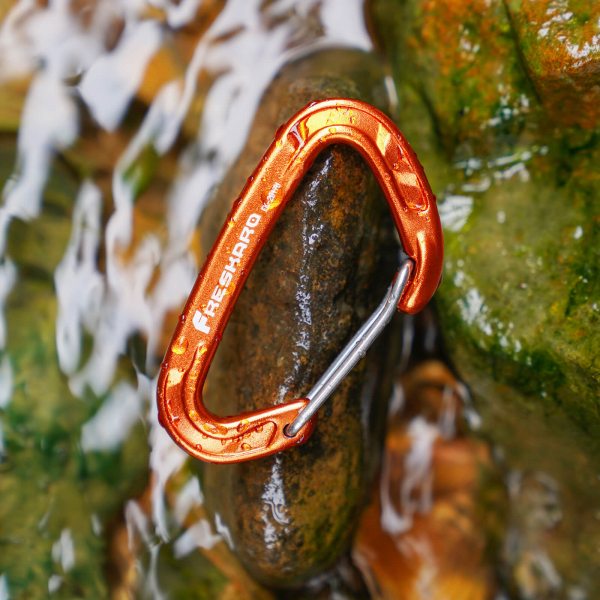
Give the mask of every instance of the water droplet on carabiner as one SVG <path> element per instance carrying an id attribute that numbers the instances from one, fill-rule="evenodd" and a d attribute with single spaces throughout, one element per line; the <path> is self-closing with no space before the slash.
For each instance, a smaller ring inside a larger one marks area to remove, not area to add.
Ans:
<path id="1" fill-rule="evenodd" d="M 171 346 L 171 351 L 176 354 L 180 355 L 184 354 L 188 346 L 188 342 L 184 336 L 180 336 Z"/>

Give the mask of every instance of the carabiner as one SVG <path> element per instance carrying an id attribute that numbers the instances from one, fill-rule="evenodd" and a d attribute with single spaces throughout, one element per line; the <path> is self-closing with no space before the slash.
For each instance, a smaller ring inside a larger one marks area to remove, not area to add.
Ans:
<path id="1" fill-rule="evenodd" d="M 361 357 L 391 316 L 396 305 L 400 311 L 412 314 L 423 308 L 438 287 L 443 265 L 443 237 L 435 199 L 421 166 L 406 140 L 391 120 L 371 106 L 361 101 L 338 98 L 311 103 L 279 128 L 273 141 L 236 201 L 193 287 L 162 364 L 157 391 L 160 420 L 176 443 L 195 458 L 214 463 L 240 462 L 272 454 L 305 442 L 316 426 L 316 411 Z M 384 301 L 305 398 L 232 417 L 218 418 L 205 408 L 202 401 L 202 388 L 220 339 L 243 286 L 269 234 L 307 169 L 321 150 L 332 143 L 348 144 L 362 155 L 373 171 L 385 194 L 408 259 L 401 267 Z"/>

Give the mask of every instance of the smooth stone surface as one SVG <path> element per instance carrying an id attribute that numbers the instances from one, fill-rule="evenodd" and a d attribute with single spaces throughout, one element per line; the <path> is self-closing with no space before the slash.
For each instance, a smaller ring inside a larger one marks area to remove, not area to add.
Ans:
<path id="1" fill-rule="evenodd" d="M 319 155 L 292 198 L 262 252 L 233 313 L 210 373 L 204 396 L 209 407 L 218 414 L 231 414 L 303 397 L 382 298 L 397 266 L 389 212 L 374 178 L 358 154 L 346 147 L 332 146 Z M 349 546 L 367 490 L 367 485 L 379 455 L 389 382 L 382 380 L 387 356 L 381 353 L 358 366 L 321 410 L 316 431 L 305 445 L 271 457 L 236 465 L 206 465 L 203 469 L 203 487 L 208 508 L 229 528 L 238 556 L 252 575 L 267 586 L 295 588 L 332 567 Z M 383 76 L 377 59 L 361 52 L 339 50 L 320 53 L 286 66 L 263 97 L 247 147 L 210 206 L 202 224 L 204 241 L 214 237 L 234 199 L 270 142 L 278 126 L 311 101 L 334 96 L 360 98 L 385 109 Z"/>

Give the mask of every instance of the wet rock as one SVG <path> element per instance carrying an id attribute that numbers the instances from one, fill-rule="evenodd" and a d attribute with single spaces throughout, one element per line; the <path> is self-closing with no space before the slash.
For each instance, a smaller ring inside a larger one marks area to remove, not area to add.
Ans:
<path id="1" fill-rule="evenodd" d="M 321 153 L 289 203 L 256 264 L 229 323 L 209 376 L 205 396 L 208 406 L 218 414 L 233 414 L 303 397 L 380 300 L 398 263 L 391 241 L 391 219 L 376 182 L 362 158 L 347 147 L 334 146 Z M 316 432 L 303 447 L 241 465 L 206 465 L 202 479 L 208 508 L 231 534 L 232 546 L 246 568 L 261 582 L 274 587 L 296 587 L 330 568 L 348 548 L 380 446 L 386 394 L 382 377 L 385 355 L 357 367 L 321 411 Z M 312 100 L 340 96 L 363 99 L 386 110 L 382 71 L 374 57 L 360 52 L 336 50 L 317 54 L 284 67 L 262 99 L 246 149 L 208 209 L 201 227 L 207 251 L 231 205 L 270 142 L 278 126 Z"/>
<path id="2" fill-rule="evenodd" d="M 465 439 L 461 426 L 466 408 L 463 387 L 444 364 L 428 359 L 406 372 L 397 382 L 398 390 L 402 390 L 403 405 L 391 403 L 382 470 L 370 504 L 362 516 L 353 551 L 357 563 L 363 571 L 373 598 L 395 600 L 399 598 L 453 600 L 467 599 L 482 600 L 496 597 L 499 590 L 494 564 L 490 564 L 489 555 L 496 551 L 505 528 L 506 496 L 498 473 L 493 464 L 489 447 L 481 441 Z M 422 412 L 416 416 L 411 407 L 420 407 Z"/>
<path id="3" fill-rule="evenodd" d="M 537 95 L 553 122 L 562 126 L 592 129 L 600 125 L 600 32 L 598 24 L 600 17 L 600 4 L 584 0 L 571 0 L 567 3 L 554 0 L 521 0 L 506 3 L 526 69 Z"/>
<path id="4" fill-rule="evenodd" d="M 555 570 L 561 582 L 558 593 L 550 582 L 524 598 L 546 598 L 544 588 L 566 598 L 572 589 L 582 591 L 590 598 L 598 596 L 600 524 L 595 517 L 600 489 L 600 414 L 598 409 L 600 333 L 600 226 L 600 181 L 596 166 L 600 160 L 598 129 L 591 129 L 595 110 L 585 103 L 582 79 L 560 82 L 551 94 L 538 94 L 540 82 L 553 79 L 548 75 L 531 76 L 533 50 L 515 18 L 536 3 L 509 4 L 510 12 L 503 11 L 501 3 L 456 2 L 450 10 L 446 2 L 409 2 L 404 9 L 414 16 L 401 44 L 389 37 L 390 23 L 380 20 L 395 65 L 401 105 L 399 124 L 416 149 L 438 199 L 445 232 L 446 262 L 444 283 L 436 295 L 441 324 L 450 357 L 460 375 L 469 386 L 482 417 L 482 433 L 495 444 L 495 457 L 508 472 L 543 473 L 556 482 L 562 508 L 561 524 L 541 533 L 551 575 Z M 463 55 L 456 51 L 466 29 L 472 37 L 494 13 L 504 25 L 479 41 L 479 51 L 470 50 L 478 72 L 453 68 Z M 572 3 L 573 17 L 552 28 L 571 27 L 569 40 L 583 40 L 588 31 L 578 3 Z M 410 44 L 415 31 L 425 33 L 425 26 L 447 29 L 447 38 L 416 46 Z M 526 582 L 533 558 L 519 571 L 509 560 L 513 575 Z M 591 51 L 581 73 L 593 77 L 595 54 Z M 565 94 L 582 101 L 576 115 L 570 114 Z M 449 58 L 456 55 L 448 70 L 434 64 L 433 56 Z M 514 101 L 525 94 L 528 108 L 515 113 Z M 522 519 L 513 529 L 525 540 L 528 535 Z M 503 54 L 489 55 L 489 49 L 505 43 Z M 535 44 L 547 43 L 536 33 Z M 417 66 L 430 64 L 430 69 L 417 70 Z M 548 16 L 566 13 L 564 7 Z M 525 67 L 518 66 L 521 51 Z"/>
<path id="5" fill-rule="evenodd" d="M 385 51 L 389 55 L 396 80 L 411 84 L 422 100 L 445 151 L 451 155 L 458 145 L 467 143 L 484 149 L 495 142 L 499 131 L 506 135 L 522 131 L 525 116 L 530 112 L 535 94 L 522 68 L 516 48 L 509 18 L 503 3 L 497 0 L 411 0 L 405 3 L 398 0 L 377 0 L 373 5 L 373 12 Z"/>
<path id="6" fill-rule="evenodd" d="M 600 158 L 599 144 L 569 155 L 554 143 L 545 156 L 536 155 L 529 161 L 518 160 L 524 153 L 534 151 L 535 146 L 516 146 L 512 164 L 466 178 L 448 176 L 444 186 L 468 187 L 470 182 L 512 171 L 513 178 L 497 179 L 498 183 L 482 194 L 448 193 L 440 206 L 446 221 L 446 283 L 438 293 L 438 306 L 449 354 L 461 376 L 471 388 L 483 420 L 483 431 L 498 445 L 507 469 L 546 472 L 557 481 L 564 499 L 565 522 L 546 536 L 554 539 L 549 556 L 562 566 L 556 568 L 566 582 L 579 586 L 580 581 L 598 581 L 590 574 L 600 566 L 597 552 L 592 550 L 600 539 L 600 526 L 594 516 L 600 486 L 597 478 L 600 425 L 598 402 L 600 374 L 597 358 L 600 345 L 598 267 L 600 233 L 596 216 L 600 207 L 600 184 L 593 167 Z M 439 159 L 429 160 L 419 153 L 430 173 Z M 507 159 L 503 155 L 485 162 Z"/>
<path id="7" fill-rule="evenodd" d="M 406 3 L 395 0 L 377 0 L 373 5 L 373 13 L 386 51 L 390 57 L 396 78 L 410 84 L 423 100 L 444 149 L 451 155 L 462 145 L 477 152 L 492 150 L 503 137 L 506 144 L 514 136 L 524 135 L 535 136 L 541 129 L 551 131 L 555 126 L 592 129 L 600 125 L 600 52 L 598 48 L 598 7 L 584 0 L 565 3 L 554 0 L 502 2 L 498 0 L 412 0 Z"/>

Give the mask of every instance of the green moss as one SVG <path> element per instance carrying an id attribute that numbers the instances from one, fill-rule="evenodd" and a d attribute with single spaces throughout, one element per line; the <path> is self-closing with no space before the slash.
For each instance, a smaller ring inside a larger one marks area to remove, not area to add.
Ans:
<path id="1" fill-rule="evenodd" d="M 219 598 L 228 582 L 227 578 L 218 571 L 201 552 L 194 552 L 183 558 L 175 558 L 166 547 L 160 554 L 159 565 L 159 576 L 162 588 L 169 590 L 169 598 L 176 600 L 212 600 Z"/>
<path id="2" fill-rule="evenodd" d="M 124 180 L 131 188 L 132 197 L 138 198 L 147 188 L 150 184 L 155 174 L 159 161 L 159 157 L 153 145 L 149 144 L 142 150 L 137 158 L 128 166 L 123 175 Z"/>
<path id="3" fill-rule="evenodd" d="M 518 53 L 514 52 L 514 34 L 509 16 L 502 2 L 439 0 L 424 2 L 401 0 L 379 0 L 373 4 L 376 21 L 396 78 L 410 84 L 418 93 L 426 105 L 442 147 L 448 155 L 454 154 L 457 146 L 466 142 L 477 151 L 487 150 L 500 136 L 518 136 L 525 126 L 526 113 L 536 108 L 532 105 L 536 94 L 522 68 Z"/>
<path id="4" fill-rule="evenodd" d="M 445 252 L 444 281 L 435 297 L 450 361 L 471 390 L 483 422 L 481 432 L 496 447 L 507 469 L 547 473 L 559 484 L 564 512 L 560 530 L 547 537 L 547 547 L 566 585 L 581 584 L 592 598 L 597 591 L 593 583 L 600 564 L 596 548 L 600 540 L 600 525 L 595 517 L 600 486 L 600 360 L 600 174 L 600 143 L 597 129 L 589 129 L 590 119 L 567 123 L 569 115 L 551 113 L 550 106 L 585 117 L 587 108 L 560 104 L 566 89 L 540 98 L 536 67 L 530 64 L 532 51 L 539 52 L 537 33 L 524 35 L 524 7 L 539 10 L 543 2 L 509 3 L 503 16 L 497 3 L 478 14 L 478 2 L 431 2 L 405 1 L 381 0 L 375 3 L 384 42 L 394 65 L 400 100 L 399 124 L 423 164 L 444 216 Z M 460 36 L 457 24 L 469 28 L 471 38 L 486 30 L 492 36 L 487 49 L 496 49 L 499 63 L 487 53 L 476 53 L 480 71 L 463 70 L 457 50 Z M 393 5 L 400 8 L 407 20 L 401 24 L 382 21 Z M 449 38 L 432 37 L 426 45 L 423 34 L 447 26 Z M 574 37 L 584 35 L 581 14 L 569 26 Z M 527 97 L 528 107 L 515 116 L 513 98 Z M 490 127 L 489 119 L 500 115 L 502 108 L 511 108 L 511 115 Z"/>

